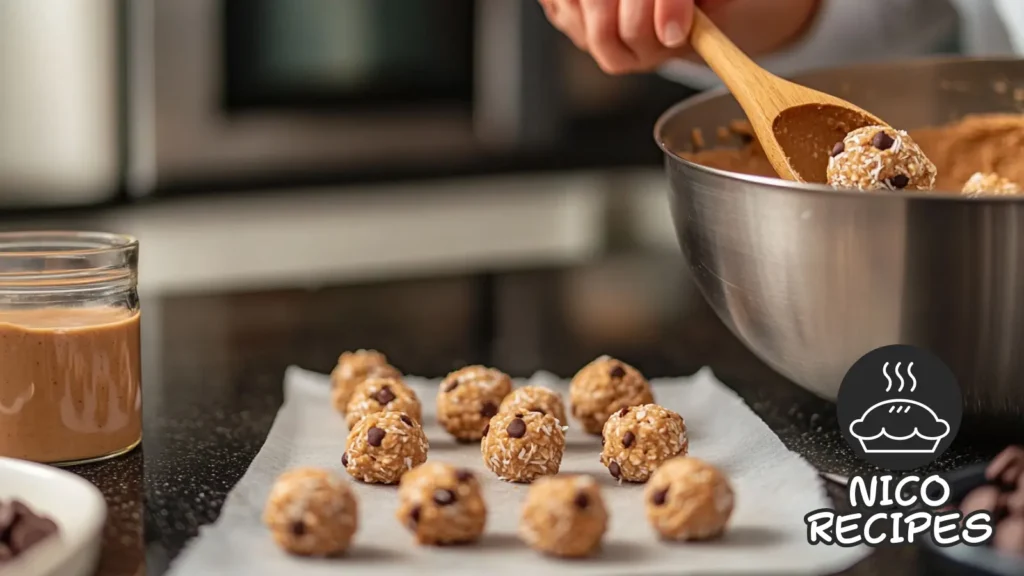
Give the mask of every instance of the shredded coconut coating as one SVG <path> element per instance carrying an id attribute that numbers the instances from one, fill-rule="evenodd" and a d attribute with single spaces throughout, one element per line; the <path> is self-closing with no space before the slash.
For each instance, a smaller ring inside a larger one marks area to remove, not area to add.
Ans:
<path id="1" fill-rule="evenodd" d="M 728 480 L 719 470 L 707 463 L 691 457 L 678 457 L 665 462 L 655 472 L 645 487 L 644 496 L 648 520 L 662 538 L 670 540 L 704 540 L 719 536 L 724 532 L 734 505 L 734 494 Z"/>
<path id="2" fill-rule="evenodd" d="M 563 428 L 553 416 L 534 412 L 521 413 L 501 413 L 491 419 L 481 443 L 481 451 L 484 462 L 500 479 L 511 482 L 529 483 L 541 476 L 557 474 L 565 449 L 565 437 Z"/>
<path id="3" fill-rule="evenodd" d="M 832 152 L 827 169 L 827 183 L 837 189 L 853 189 L 867 191 L 892 190 L 934 190 L 937 173 L 936 167 L 906 132 L 879 126 L 868 126 L 850 132 Z"/>
<path id="4" fill-rule="evenodd" d="M 342 464 L 351 476 L 366 483 L 397 484 L 404 473 L 426 461 L 428 450 L 428 441 L 419 423 L 404 413 L 389 411 L 370 414 L 363 418 L 351 429 L 346 442 L 346 450 L 342 456 Z"/>
<path id="5" fill-rule="evenodd" d="M 499 408 L 499 412 L 527 412 L 531 411 L 553 415 L 563 426 L 568 424 L 565 413 L 564 402 L 560 394 L 546 387 L 532 385 L 516 389 L 504 399 Z"/>
<path id="6" fill-rule="evenodd" d="M 512 390 L 511 378 L 499 370 L 482 366 L 467 366 L 450 374 L 440 383 L 437 399 L 437 415 L 438 421 L 444 429 L 459 441 L 478 441 L 483 435 L 483 431 L 489 421 L 497 412 L 503 400 Z"/>
<path id="7" fill-rule="evenodd" d="M 396 518 L 413 533 L 418 543 L 425 545 L 441 545 L 470 543 L 477 540 L 483 532 L 486 524 L 487 511 L 479 481 L 471 471 L 442 463 L 428 462 L 413 469 L 402 476 L 398 492 L 399 502 Z"/>
<path id="8" fill-rule="evenodd" d="M 603 447 L 600 460 L 608 469 L 614 478 L 631 482 L 646 482 L 658 467 L 668 459 L 678 456 L 685 456 L 688 451 L 687 429 L 684 420 L 679 414 L 654 404 L 623 409 L 609 417 L 604 427 L 602 437 Z"/>
<path id="9" fill-rule="evenodd" d="M 347 550 L 358 527 L 358 507 L 354 494 L 347 482 L 331 471 L 313 468 L 299 468 L 284 473 L 277 480 L 270 493 L 263 515 L 263 521 L 270 530 L 276 543 L 288 553 L 306 556 L 329 556 L 340 555 Z"/>
<path id="10" fill-rule="evenodd" d="M 370 414 L 387 411 L 394 411 L 404 413 L 417 422 L 422 422 L 422 410 L 420 402 L 414 391 L 398 379 L 370 377 L 357 386 L 350 400 L 345 413 L 347 424 L 351 430 L 361 419 Z"/>
<path id="11" fill-rule="evenodd" d="M 626 407 L 654 403 L 654 399 L 649 383 L 643 375 L 633 367 L 619 360 L 606 356 L 601 356 L 582 368 L 574 377 L 570 384 L 570 401 L 573 416 L 580 421 L 585 431 L 595 435 L 601 434 L 604 425 L 610 415 Z"/>
<path id="12" fill-rule="evenodd" d="M 987 196 L 1012 196 L 1024 193 L 1024 188 L 1012 181 L 994 173 L 989 173 L 977 172 L 971 176 L 962 189 L 963 194 L 970 197 Z"/>
<path id="13" fill-rule="evenodd" d="M 402 373 L 389 364 L 385 355 L 375 350 L 344 351 L 339 357 L 338 362 L 331 374 L 332 388 L 332 404 L 338 412 L 344 414 L 352 395 L 359 384 L 369 377 L 387 377 L 401 379 Z"/>
<path id="14" fill-rule="evenodd" d="M 522 540 L 536 551 L 560 557 L 583 557 L 591 555 L 599 550 L 608 524 L 608 515 L 598 483 L 588 476 L 566 476 L 543 477 L 531 486 L 522 509 L 519 533 Z"/>

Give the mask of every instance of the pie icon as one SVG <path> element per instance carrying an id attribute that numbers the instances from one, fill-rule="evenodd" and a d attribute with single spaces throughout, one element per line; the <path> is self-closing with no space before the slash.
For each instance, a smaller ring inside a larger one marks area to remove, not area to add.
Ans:
<path id="1" fill-rule="evenodd" d="M 850 432 L 860 443 L 865 453 L 934 453 L 937 449 L 940 441 L 950 433 L 950 425 L 925 404 L 914 400 L 900 398 L 881 401 L 867 409 L 862 416 L 851 423 Z"/>

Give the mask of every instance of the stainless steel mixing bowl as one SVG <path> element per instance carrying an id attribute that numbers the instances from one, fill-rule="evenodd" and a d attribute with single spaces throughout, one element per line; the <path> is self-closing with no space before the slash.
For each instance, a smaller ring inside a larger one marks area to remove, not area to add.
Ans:
<path id="1" fill-rule="evenodd" d="M 713 136 L 717 128 L 744 116 L 733 98 L 721 91 L 696 96 L 669 109 L 658 121 L 654 135 L 665 153 L 671 187 L 670 204 L 678 239 L 697 285 L 722 320 L 758 356 L 783 375 L 822 397 L 834 399 L 845 373 L 858 358 L 874 348 L 897 343 L 917 345 L 935 353 L 953 369 L 964 392 L 968 414 L 1015 417 L 1024 413 L 1024 198 L 977 199 L 895 192 L 873 194 L 848 192 L 714 170 L 683 160 L 676 152 L 687 150 L 694 127 Z M 956 59 L 854 67 L 811 73 L 795 78 L 799 83 L 844 97 L 904 129 L 942 124 L 969 113 L 1023 111 L 1024 103 L 1014 100 L 1013 86 L 1024 87 L 1024 60 L 974 60 Z"/>

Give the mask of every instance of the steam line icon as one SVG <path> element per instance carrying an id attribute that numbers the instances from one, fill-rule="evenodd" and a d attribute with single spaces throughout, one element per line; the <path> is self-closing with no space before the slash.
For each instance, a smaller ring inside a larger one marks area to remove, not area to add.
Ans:
<path id="1" fill-rule="evenodd" d="M 934 453 L 942 439 L 950 433 L 950 424 L 941 418 L 928 406 L 916 400 L 905 398 L 891 398 L 879 402 L 868 408 L 860 418 L 853 421 L 850 426 L 850 433 L 858 439 L 865 453 Z M 900 371 L 902 362 L 897 362 L 893 370 L 898 383 L 895 393 L 915 392 L 918 383 L 912 369 L 915 363 L 911 362 L 905 367 L 906 379 Z M 887 383 L 885 392 L 892 393 L 895 383 L 888 373 L 889 361 L 882 366 L 882 373 Z"/>

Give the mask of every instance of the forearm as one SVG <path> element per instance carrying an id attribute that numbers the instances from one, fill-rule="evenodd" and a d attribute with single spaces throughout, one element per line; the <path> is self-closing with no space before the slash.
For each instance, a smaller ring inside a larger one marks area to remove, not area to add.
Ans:
<path id="1" fill-rule="evenodd" d="M 876 60 L 911 57 L 934 52 L 942 48 L 944 42 L 957 37 L 958 17 L 956 10 L 944 0 L 820 0 L 818 11 L 809 25 L 805 27 L 803 36 L 774 53 L 757 58 L 760 63 L 774 72 L 785 75 L 808 69 Z M 700 89 L 719 85 L 717 77 L 704 66 L 683 60 L 669 62 L 661 71 L 665 76 Z M 760 22 L 750 18 L 747 25 L 756 27 Z"/>

